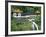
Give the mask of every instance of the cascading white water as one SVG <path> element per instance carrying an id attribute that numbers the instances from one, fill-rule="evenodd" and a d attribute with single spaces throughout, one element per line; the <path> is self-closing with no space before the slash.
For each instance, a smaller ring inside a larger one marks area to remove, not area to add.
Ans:
<path id="1" fill-rule="evenodd" d="M 34 22 L 32 22 L 33 24 L 36 28 L 38 31 L 38 27 L 36 23 Z"/>
<path id="2" fill-rule="evenodd" d="M 17 17 L 21 17 L 21 13 L 15 14 L 17 13 L 13 13 L 13 17 Z M 19 16 L 17 16 L 17 15 L 18 15 Z"/>
<path id="3" fill-rule="evenodd" d="M 21 13 L 18 13 L 18 17 L 21 17 Z"/>
<path id="4" fill-rule="evenodd" d="M 13 13 L 13 16 L 16 16 L 16 13 Z"/>
<path id="5" fill-rule="evenodd" d="M 35 26 L 38 31 L 38 27 L 36 23 L 31 20 L 35 20 L 33 19 L 28 19 L 31 23 L 32 21 L 32 29 L 35 30 Z"/>
<path id="6" fill-rule="evenodd" d="M 35 27 L 32 21 L 32 29 L 35 30 Z"/>

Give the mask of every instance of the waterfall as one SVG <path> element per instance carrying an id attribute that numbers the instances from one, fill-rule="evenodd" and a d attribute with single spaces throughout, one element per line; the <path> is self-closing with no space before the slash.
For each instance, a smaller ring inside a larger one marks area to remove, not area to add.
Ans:
<path id="1" fill-rule="evenodd" d="M 32 24 L 32 29 L 35 30 L 35 27 L 33 21 Z"/>
<path id="2" fill-rule="evenodd" d="M 35 26 L 38 31 L 38 25 L 34 22 L 31 20 L 35 20 L 33 19 L 27 19 L 31 22 L 32 22 L 32 29 L 35 30 Z"/>
<path id="3" fill-rule="evenodd" d="M 38 27 L 36 23 L 34 21 L 33 24 L 36 28 L 38 31 Z"/>
<path id="4" fill-rule="evenodd" d="M 18 17 L 21 17 L 21 13 L 18 13 Z"/>
<path id="5" fill-rule="evenodd" d="M 16 17 L 16 13 L 13 13 L 13 17 Z"/>

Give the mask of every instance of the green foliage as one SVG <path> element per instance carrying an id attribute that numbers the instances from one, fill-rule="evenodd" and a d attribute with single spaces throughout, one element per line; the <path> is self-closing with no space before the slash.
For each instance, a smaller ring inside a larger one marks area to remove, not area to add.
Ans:
<path id="1" fill-rule="evenodd" d="M 11 21 L 11 31 L 25 31 L 32 30 L 32 22 L 30 22 L 26 19 L 22 19 L 19 21 L 18 22 L 16 18 L 13 18 Z M 34 22 L 38 25 L 39 31 L 41 28 L 41 16 L 37 16 L 39 15 L 36 16 L 32 19 L 36 19 L 35 20 Z M 36 30 L 36 29 L 35 28 L 35 30 Z"/>
<path id="2" fill-rule="evenodd" d="M 32 23 L 28 21 L 26 20 L 28 19 L 17 19 L 12 17 L 11 20 L 11 31 L 21 31 L 28 30 L 32 30 Z M 23 14 L 25 12 L 29 12 L 30 13 L 31 11 L 34 15 L 37 10 L 41 12 L 41 7 L 31 6 L 13 6 L 12 4 L 11 8 L 11 12 L 12 12 L 16 9 L 19 9 L 23 11 Z M 41 27 L 41 16 L 36 15 L 38 16 L 34 17 L 32 16 L 35 20 L 35 22 L 38 26 L 40 31 Z M 30 16 L 30 18 L 31 18 L 31 17 Z"/>
<path id="3" fill-rule="evenodd" d="M 41 27 L 41 16 L 38 16 L 38 15 L 34 18 L 35 20 L 35 22 L 38 26 L 40 31 Z"/>
<path id="4" fill-rule="evenodd" d="M 18 6 L 12 5 L 11 8 L 11 12 L 12 12 L 16 9 L 20 9 L 21 10 L 25 13 L 26 12 L 33 12 L 35 15 L 35 13 L 38 9 L 39 12 L 41 12 L 41 7 L 33 6 Z"/>
<path id="5" fill-rule="evenodd" d="M 16 22 L 15 17 L 13 20 L 12 18 L 11 25 L 11 31 L 23 31 L 28 30 L 32 30 L 31 24 L 32 23 L 28 21 Z"/>

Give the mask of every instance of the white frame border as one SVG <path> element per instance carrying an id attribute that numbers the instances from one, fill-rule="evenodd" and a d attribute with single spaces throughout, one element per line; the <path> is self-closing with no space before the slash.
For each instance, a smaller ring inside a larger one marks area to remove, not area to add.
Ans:
<path id="1" fill-rule="evenodd" d="M 17 34 L 21 34 L 32 33 L 42 33 L 43 31 L 43 5 L 41 4 L 33 4 L 21 3 L 13 3 L 9 2 L 8 5 L 8 35 Z M 11 32 L 11 17 L 10 19 L 11 15 L 11 5 L 16 5 L 27 6 L 39 6 L 37 7 L 41 6 L 41 30 L 39 31 L 21 31 Z"/>

